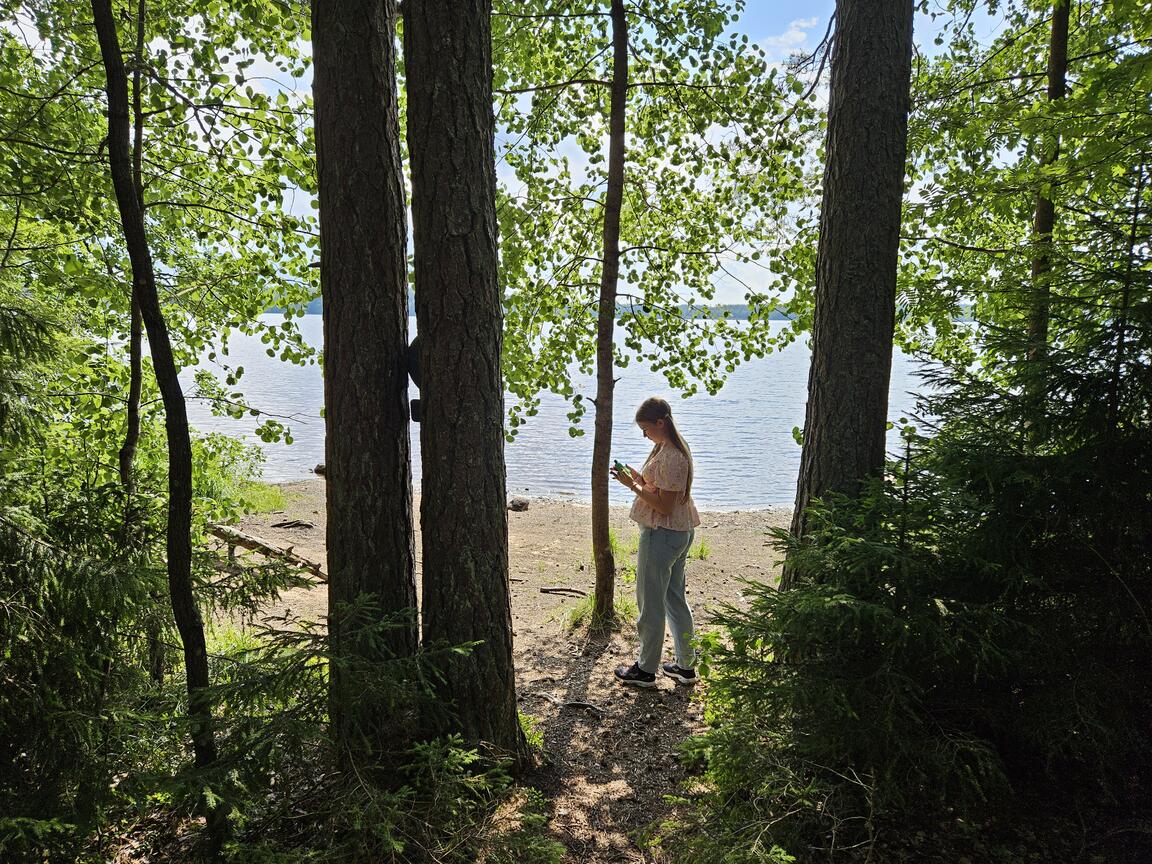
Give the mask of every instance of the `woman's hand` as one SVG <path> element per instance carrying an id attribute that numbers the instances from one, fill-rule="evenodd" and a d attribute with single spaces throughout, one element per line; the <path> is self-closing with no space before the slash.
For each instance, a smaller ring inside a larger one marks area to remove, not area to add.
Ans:
<path id="1" fill-rule="evenodd" d="M 646 482 L 641 474 L 630 466 L 626 466 L 628 470 L 624 472 L 617 471 L 614 467 L 610 469 L 611 476 L 623 485 L 635 492 L 639 488 L 643 488 Z"/>
<path id="2" fill-rule="evenodd" d="M 632 472 L 632 477 L 636 477 L 636 485 L 637 485 L 648 492 L 659 492 L 660 490 L 652 484 L 647 481 L 642 473 L 628 465 L 628 470 Z"/>

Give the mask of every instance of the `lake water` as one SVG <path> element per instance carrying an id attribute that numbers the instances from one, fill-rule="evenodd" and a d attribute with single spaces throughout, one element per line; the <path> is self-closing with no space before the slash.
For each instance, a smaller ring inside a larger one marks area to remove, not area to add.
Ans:
<path id="1" fill-rule="evenodd" d="M 793 503 L 801 454 L 791 430 L 803 424 L 810 353 L 802 340 L 768 356 L 739 366 L 716 397 L 702 393 L 682 400 L 661 377 L 635 364 L 617 372 L 612 456 L 639 467 L 649 449 L 632 420 L 636 407 L 649 395 L 662 395 L 671 402 L 678 427 L 693 450 L 695 462 L 694 498 L 702 510 L 741 510 Z M 324 461 L 323 388 L 319 365 L 298 366 L 269 357 L 258 337 L 231 336 L 229 362 L 246 368 L 240 387 L 249 403 L 273 415 L 296 416 L 290 423 L 294 444 L 261 444 L 266 456 L 264 478 L 271 481 L 299 480 L 312 476 L 312 468 Z M 509 494 L 589 501 L 592 440 L 592 405 L 584 419 L 585 436 L 573 438 L 568 435 L 568 401 L 545 393 L 537 416 L 529 418 L 514 442 L 505 446 Z M 893 362 L 889 418 L 906 416 L 915 406 L 914 390 L 920 386 L 915 362 L 897 352 Z M 189 406 L 191 423 L 197 430 L 225 432 L 259 444 L 253 432 L 258 420 L 214 417 L 205 402 L 193 399 Z M 297 320 L 307 343 L 318 347 L 322 339 L 322 317 L 309 315 Z M 412 425 L 414 480 L 419 483 L 419 426 Z M 579 393 L 594 396 L 595 380 L 581 375 L 575 382 Z M 627 504 L 632 498 L 625 488 L 611 484 L 613 504 Z M 888 446 L 897 447 L 898 437 L 892 433 Z M 280 322 L 280 315 L 268 315 L 267 320 Z M 410 320 L 410 332 L 415 334 L 415 319 Z M 191 392 L 190 374 L 184 383 Z M 786 322 L 771 322 L 780 329 Z"/>

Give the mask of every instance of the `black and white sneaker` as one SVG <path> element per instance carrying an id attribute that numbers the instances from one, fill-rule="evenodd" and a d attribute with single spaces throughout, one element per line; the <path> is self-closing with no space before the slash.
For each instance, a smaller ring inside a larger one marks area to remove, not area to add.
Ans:
<path id="1" fill-rule="evenodd" d="M 673 679 L 680 684 L 689 685 L 695 684 L 699 677 L 697 673 L 694 669 L 685 669 L 673 663 L 663 663 L 662 670 L 664 675 Z"/>
<path id="2" fill-rule="evenodd" d="M 630 666 L 620 666 L 615 669 L 614 674 L 617 680 L 628 686 L 647 688 L 652 688 L 656 686 L 656 677 L 654 673 L 645 672 L 635 663 Z"/>

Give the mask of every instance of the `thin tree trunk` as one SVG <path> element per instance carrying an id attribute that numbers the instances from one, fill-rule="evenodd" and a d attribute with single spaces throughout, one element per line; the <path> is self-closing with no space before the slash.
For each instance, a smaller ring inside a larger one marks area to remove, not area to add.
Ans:
<path id="1" fill-rule="evenodd" d="M 1052 245 L 1055 222 L 1054 200 L 1043 181 L 1036 196 L 1033 223 L 1034 252 L 1031 264 L 1031 293 L 1028 318 L 1028 343 L 1027 356 L 1030 361 L 1043 360 L 1048 356 L 1049 327 L 1051 300 Z M 1054 0 L 1053 4 L 1047 74 L 1048 79 L 1047 96 L 1051 103 L 1065 98 L 1066 85 L 1070 0 Z M 1060 134 L 1055 131 L 1040 156 L 1041 168 L 1055 163 L 1060 153 Z"/>
<path id="2" fill-rule="evenodd" d="M 129 336 L 129 370 L 130 374 L 128 399 L 126 407 L 126 430 L 123 444 L 119 452 L 119 470 L 121 482 L 127 496 L 126 518 L 131 518 L 132 509 L 131 502 L 135 491 L 134 464 L 140 433 L 140 404 L 142 388 L 142 321 L 139 301 L 134 292 L 131 301 L 131 314 Z"/>
<path id="3" fill-rule="evenodd" d="M 195 762 L 199 768 L 209 768 L 218 760 L 212 722 L 207 654 L 202 620 L 194 596 L 191 572 L 192 456 L 186 405 L 160 301 L 145 226 L 144 213 L 134 178 L 131 155 L 128 85 L 111 0 L 92 0 L 91 4 L 107 80 L 109 166 L 133 275 L 133 294 L 137 296 L 165 411 L 168 452 L 169 490 L 167 533 L 167 575 L 174 618 L 183 646 Z M 218 841 L 225 827 L 221 806 L 210 810 L 210 830 Z"/>
<path id="4" fill-rule="evenodd" d="M 812 500 L 831 492 L 854 494 L 863 479 L 883 471 L 895 308 L 895 294 L 910 95 L 913 7 L 912 1 L 840 0 L 836 8 L 837 28 L 832 57 L 826 163 L 817 262 L 812 362 L 809 379 L 802 457 L 792 531 L 798 537 L 807 532 L 806 509 Z M 786 568 L 780 587 L 791 585 L 794 574 Z"/>
<path id="5" fill-rule="evenodd" d="M 140 404 L 142 388 L 142 324 L 139 301 L 134 288 L 130 292 L 129 369 L 130 375 L 128 401 L 126 407 L 126 429 L 124 442 L 119 452 L 119 465 L 120 477 L 127 499 L 126 520 L 132 519 L 132 499 L 135 488 L 133 465 L 140 434 Z M 133 123 L 132 158 L 133 182 L 140 205 L 143 210 L 142 156 L 143 119 L 141 84 L 144 40 L 145 0 L 138 1 L 135 65 L 132 78 L 132 101 Z"/>
<path id="6" fill-rule="evenodd" d="M 609 492 L 614 400 L 614 333 L 620 253 L 619 245 L 625 169 L 626 102 L 628 87 L 628 42 L 627 19 L 623 0 L 612 0 L 611 11 L 613 54 L 613 74 L 610 92 L 609 142 L 607 186 L 604 208 L 603 239 L 603 259 L 598 308 L 596 361 L 597 371 L 591 487 L 592 495 L 592 545 L 595 568 L 595 587 L 592 627 L 599 630 L 614 621 L 614 591 L 615 563 L 610 541 L 609 520 Z"/>
<path id="7" fill-rule="evenodd" d="M 143 329 L 139 297 L 134 282 L 130 287 L 129 369 L 129 391 L 126 406 L 126 428 L 124 441 L 118 455 L 120 477 L 125 495 L 124 524 L 124 544 L 132 545 L 137 513 L 134 501 L 136 487 L 134 465 L 140 434 L 141 417 L 140 412 L 143 379 L 142 360 Z M 144 118 L 142 103 L 142 75 L 145 40 L 145 0 L 138 0 L 136 21 L 136 39 L 132 80 L 132 169 L 133 183 L 141 210 L 144 210 L 142 163 Z M 150 679 L 158 685 L 163 683 L 165 672 L 165 649 L 159 622 L 152 620 L 147 626 L 147 638 Z M 160 598 L 155 593 L 152 599 L 158 602 Z"/>
<path id="8" fill-rule="evenodd" d="M 390 0 L 313 0 L 312 20 L 323 309 L 330 645 L 334 658 L 330 689 L 331 720 L 343 763 L 359 761 L 364 742 L 370 749 L 403 747 L 408 733 L 364 687 L 364 675 L 391 658 L 411 657 L 418 647 L 406 356 L 408 339 L 405 207 L 395 71 L 395 4 Z"/>
<path id="9" fill-rule="evenodd" d="M 442 693 L 453 709 L 457 730 L 471 744 L 483 742 L 521 761 L 527 753 L 516 710 L 508 557 L 503 387 L 501 364 L 503 314 L 498 276 L 490 17 L 492 0 L 406 0 L 404 26 L 417 318 L 420 335 L 422 488 L 420 513 L 423 541 L 422 623 L 425 647 L 478 643 L 469 654 L 448 660 Z"/>

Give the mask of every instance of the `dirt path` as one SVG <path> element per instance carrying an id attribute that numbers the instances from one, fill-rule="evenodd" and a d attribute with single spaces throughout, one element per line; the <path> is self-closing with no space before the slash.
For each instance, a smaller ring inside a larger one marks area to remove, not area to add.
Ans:
<path id="1" fill-rule="evenodd" d="M 573 503 L 533 500 L 526 512 L 509 512 L 510 561 L 517 684 L 522 713 L 538 718 L 548 760 L 525 781 L 541 789 L 552 803 L 551 828 L 568 850 L 567 862 L 585 864 L 652 861 L 634 843 L 632 835 L 669 812 L 663 796 L 676 792 L 683 773 L 675 757 L 680 742 L 703 728 L 699 693 L 661 677 L 656 690 L 628 690 L 616 684 L 612 677 L 614 666 L 634 660 L 637 641 L 632 626 L 603 639 L 589 639 L 583 629 L 568 630 L 569 612 L 581 599 L 541 593 L 540 587 L 566 586 L 591 592 L 590 507 Z M 788 525 L 791 513 L 782 507 L 768 510 L 702 514 L 695 550 L 703 540 L 706 555 L 690 558 L 687 570 L 688 594 L 698 625 L 707 627 L 710 609 L 721 603 L 742 603 L 740 579 L 774 579 L 777 554 L 769 545 L 768 528 Z M 325 551 L 323 480 L 285 484 L 288 502 L 283 512 L 244 518 L 241 529 L 323 563 Z M 318 621 L 326 614 L 326 588 L 287 592 L 279 609 Z M 634 565 L 637 530 L 623 509 L 613 509 L 612 524 L 620 549 L 618 564 Z M 617 598 L 635 596 L 632 582 L 620 581 Z M 310 523 L 315 527 L 273 528 L 275 523 L 293 520 Z M 601 710 L 559 706 L 555 702 L 589 702 Z M 666 659 L 672 659 L 670 638 L 666 640 Z"/>

